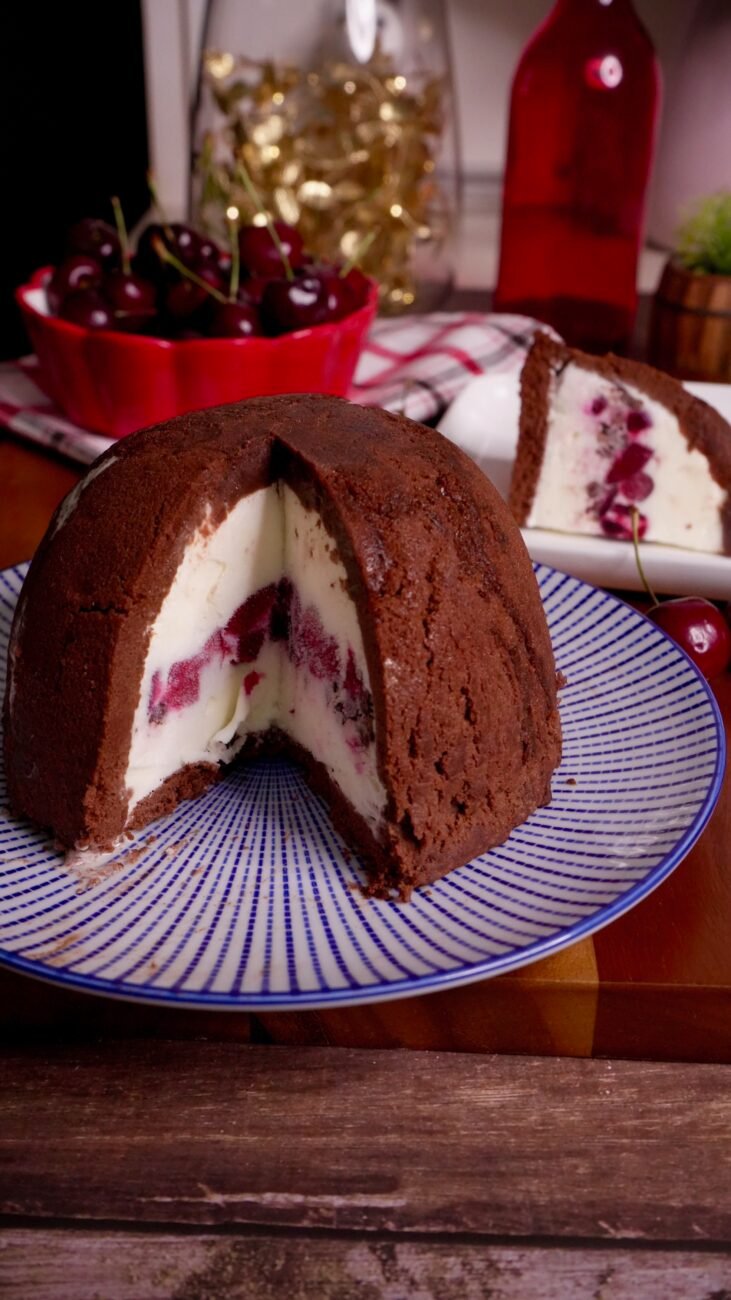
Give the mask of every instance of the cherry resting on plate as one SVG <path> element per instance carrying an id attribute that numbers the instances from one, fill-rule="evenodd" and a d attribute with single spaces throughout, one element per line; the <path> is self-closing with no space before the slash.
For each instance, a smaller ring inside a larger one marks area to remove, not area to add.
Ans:
<path id="1" fill-rule="evenodd" d="M 726 669 L 731 659 L 731 632 L 725 619 L 719 609 L 709 601 L 700 597 L 683 597 L 659 603 L 648 611 L 648 617 L 670 636 L 688 655 L 708 680 L 715 677 Z"/>
<path id="2" fill-rule="evenodd" d="M 653 603 L 646 615 L 681 647 L 708 680 L 726 670 L 731 658 L 731 631 L 722 613 L 712 602 L 700 597 L 687 596 L 659 602 L 645 575 L 639 548 L 639 526 L 643 517 L 634 505 L 631 509 L 631 536 L 638 573 L 645 591 Z"/>

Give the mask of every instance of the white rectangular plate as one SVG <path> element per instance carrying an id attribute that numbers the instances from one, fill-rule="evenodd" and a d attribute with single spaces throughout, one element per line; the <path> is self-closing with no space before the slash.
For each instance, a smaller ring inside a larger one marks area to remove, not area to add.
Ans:
<path id="1" fill-rule="evenodd" d="M 517 444 L 520 406 L 519 374 L 483 375 L 471 381 L 450 406 L 439 426 L 442 433 L 466 451 L 507 499 Z M 640 590 L 641 586 L 631 543 L 539 529 L 526 528 L 521 531 L 533 561 L 544 562 L 593 584 L 617 589 Z M 648 580 L 656 591 L 665 594 L 699 595 L 717 599 L 731 599 L 731 558 L 643 542 L 642 557 Z M 731 384 L 687 383 L 688 391 L 710 403 L 731 423 Z"/>

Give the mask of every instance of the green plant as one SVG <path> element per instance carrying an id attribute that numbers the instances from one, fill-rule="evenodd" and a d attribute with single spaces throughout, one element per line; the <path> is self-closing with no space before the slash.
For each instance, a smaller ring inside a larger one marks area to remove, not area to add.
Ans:
<path id="1" fill-rule="evenodd" d="M 731 275 L 731 191 L 723 191 L 703 199 L 683 223 L 678 232 L 677 251 L 679 258 L 688 269 L 701 274 Z"/>

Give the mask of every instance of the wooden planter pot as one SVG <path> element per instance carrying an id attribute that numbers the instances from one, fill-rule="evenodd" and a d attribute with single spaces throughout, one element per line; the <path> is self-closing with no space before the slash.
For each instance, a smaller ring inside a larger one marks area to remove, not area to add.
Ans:
<path id="1" fill-rule="evenodd" d="M 649 353 L 652 364 L 682 379 L 731 383 L 731 276 L 700 274 L 689 271 L 673 259 L 665 267 L 653 304 L 650 331 Z"/>

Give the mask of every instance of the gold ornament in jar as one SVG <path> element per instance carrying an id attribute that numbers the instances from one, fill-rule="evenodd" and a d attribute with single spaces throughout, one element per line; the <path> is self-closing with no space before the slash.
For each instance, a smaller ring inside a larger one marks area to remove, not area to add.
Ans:
<path id="1" fill-rule="evenodd" d="M 194 164 L 194 185 L 198 219 L 213 235 L 224 235 L 227 215 L 236 212 L 244 222 L 255 218 L 255 206 L 241 178 L 242 161 L 270 216 L 297 225 L 307 249 L 317 258 L 343 262 L 357 257 L 363 270 L 379 282 L 382 309 L 398 312 L 420 304 L 421 276 L 426 254 L 437 265 L 450 232 L 450 206 L 436 171 L 447 111 L 448 81 L 446 74 L 419 67 L 407 71 L 378 39 L 366 64 L 350 58 L 324 57 L 312 66 L 250 58 L 219 50 L 208 50 L 203 57 L 202 92 L 209 100 L 210 122 L 200 141 Z"/>

